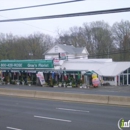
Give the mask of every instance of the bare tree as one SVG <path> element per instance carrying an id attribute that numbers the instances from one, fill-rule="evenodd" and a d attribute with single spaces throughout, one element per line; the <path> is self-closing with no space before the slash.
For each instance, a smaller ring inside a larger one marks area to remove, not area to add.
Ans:
<path id="1" fill-rule="evenodd" d="M 22 37 L 14 36 L 11 34 L 0 34 L 0 58 L 3 59 L 42 59 L 43 57 L 43 55 L 42 55 L 48 48 L 54 44 L 54 41 L 52 37 L 48 35 L 42 34 L 37 33 L 37 34 L 30 35 L 27 37 Z"/>
<path id="2" fill-rule="evenodd" d="M 116 44 L 117 48 L 117 49 L 120 53 L 119 56 L 119 60 L 130 60 L 130 22 L 128 21 L 120 21 L 122 22 L 117 22 L 113 25 L 112 30 L 113 31 L 114 43 Z M 123 50 L 125 51 L 122 51 Z"/>

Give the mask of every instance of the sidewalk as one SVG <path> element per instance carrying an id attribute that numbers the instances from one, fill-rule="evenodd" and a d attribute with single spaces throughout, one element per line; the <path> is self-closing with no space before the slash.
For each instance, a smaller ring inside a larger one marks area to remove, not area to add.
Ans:
<path id="1" fill-rule="evenodd" d="M 122 96 L 130 96 L 130 86 L 100 86 L 97 88 L 90 87 L 89 89 L 87 88 L 69 88 L 59 87 L 55 88 L 49 87 L 31 86 L 23 85 L 0 85 L 0 88 L 14 89 L 25 90 L 33 90 L 42 91 L 55 92 L 70 93 L 88 94 L 104 95 Z"/>
<path id="2" fill-rule="evenodd" d="M 116 91 L 130 92 L 130 86 L 126 85 L 124 86 L 99 86 L 98 88 L 102 90 Z"/>

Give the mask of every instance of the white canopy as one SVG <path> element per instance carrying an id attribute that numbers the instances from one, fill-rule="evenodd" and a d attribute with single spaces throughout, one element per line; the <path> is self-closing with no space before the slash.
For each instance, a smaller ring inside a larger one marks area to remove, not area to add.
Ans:
<path id="1" fill-rule="evenodd" d="M 87 60 L 89 61 L 85 60 L 86 61 L 82 60 L 72 60 L 74 61 L 70 60 L 72 61 L 66 61 L 62 64 L 61 68 L 66 68 L 66 70 L 72 70 L 87 71 L 92 71 L 92 70 L 99 74 L 99 75 L 104 76 L 116 76 L 121 73 L 125 70 L 129 68 L 130 66 L 130 62 L 109 62 L 111 61 L 107 62 L 103 62 L 99 61 L 101 62 L 96 61 L 92 60 L 94 61 Z"/>

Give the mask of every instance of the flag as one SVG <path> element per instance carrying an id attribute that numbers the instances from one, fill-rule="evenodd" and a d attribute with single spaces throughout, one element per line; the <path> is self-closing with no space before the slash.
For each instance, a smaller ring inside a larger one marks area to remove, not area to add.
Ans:
<path id="1" fill-rule="evenodd" d="M 69 82 L 71 80 L 70 75 L 69 73 L 68 78 Z"/>
<path id="2" fill-rule="evenodd" d="M 79 72 L 78 73 L 78 80 L 80 80 L 81 76 Z"/>
<path id="3" fill-rule="evenodd" d="M 57 82 L 58 81 L 57 72 L 55 75 L 55 81 Z"/>
<path id="4" fill-rule="evenodd" d="M 64 79 L 67 80 L 67 75 L 65 70 L 64 73 Z"/>
<path id="5" fill-rule="evenodd" d="M 75 79 L 75 74 L 73 74 L 73 79 Z"/>
<path id="6" fill-rule="evenodd" d="M 56 73 L 52 72 L 52 79 L 54 79 L 55 74 Z"/>
<path id="7" fill-rule="evenodd" d="M 62 83 L 64 80 L 64 74 L 62 72 Z"/>
<path id="8" fill-rule="evenodd" d="M 10 72 L 9 75 L 10 79 L 12 75 L 11 74 Z"/>
<path id="9" fill-rule="evenodd" d="M 61 73 L 59 71 L 59 78 L 61 78 Z"/>

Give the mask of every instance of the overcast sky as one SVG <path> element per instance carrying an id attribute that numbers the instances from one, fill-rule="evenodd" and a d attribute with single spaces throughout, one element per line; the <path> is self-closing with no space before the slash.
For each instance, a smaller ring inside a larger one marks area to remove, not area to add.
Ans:
<path id="1" fill-rule="evenodd" d="M 77 17 L 69 18 L 54 19 L 44 20 L 27 21 L 15 22 L 10 22 L 0 23 L 0 33 L 11 33 L 15 35 L 27 36 L 27 35 L 36 33 L 38 32 L 51 35 L 55 37 L 56 35 L 57 37 L 57 31 L 65 31 L 69 30 L 70 27 L 77 26 L 82 26 L 84 22 L 85 23 L 87 22 L 89 23 L 95 21 L 103 20 L 111 25 L 115 22 L 119 22 L 122 20 L 129 20 L 130 18 L 130 11 L 126 13 L 106 14 L 102 15 Z M 50 6 L 35 8 L 18 10 L 10 11 L 0 12 L 0 20 L 6 19 L 21 18 L 31 17 L 42 16 L 53 15 L 70 13 L 83 12 L 93 11 L 111 9 L 119 8 L 130 7 L 130 0 L 87 0 L 85 1 L 67 4 Z M 70 1 L 68 0 L 18 0 L 1 0 L 0 7 L 0 9 L 13 8 L 18 7 L 35 5 L 52 3 L 64 1 Z"/>

